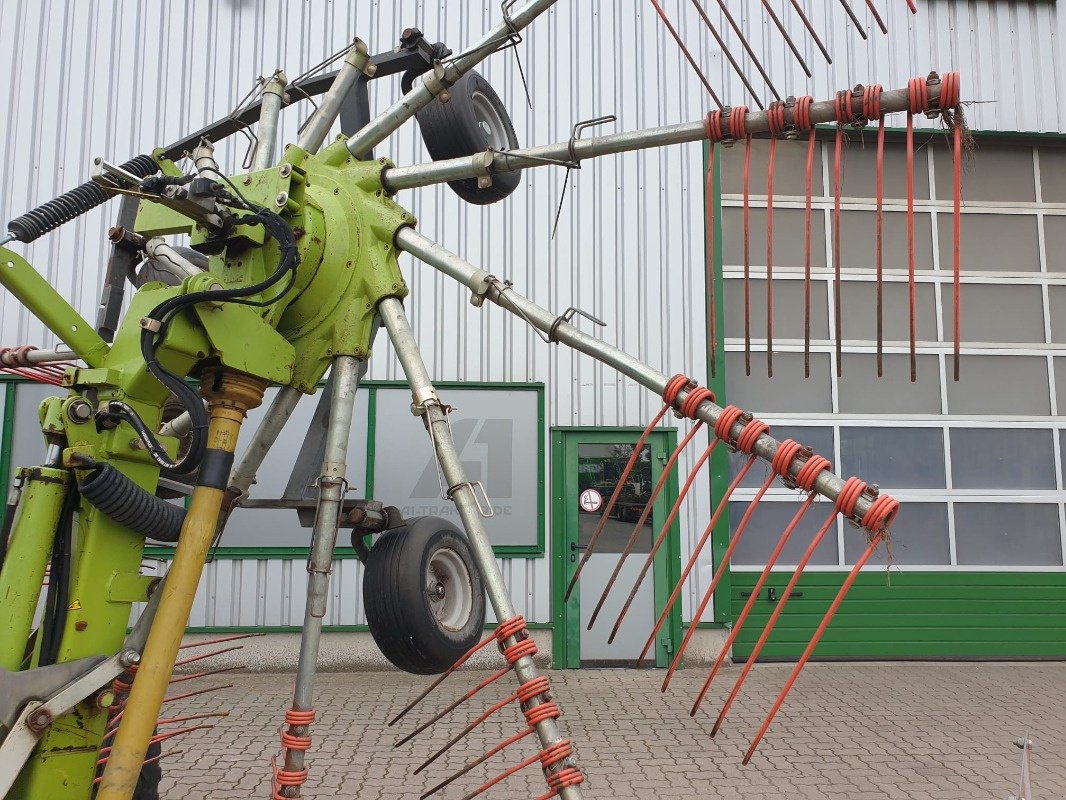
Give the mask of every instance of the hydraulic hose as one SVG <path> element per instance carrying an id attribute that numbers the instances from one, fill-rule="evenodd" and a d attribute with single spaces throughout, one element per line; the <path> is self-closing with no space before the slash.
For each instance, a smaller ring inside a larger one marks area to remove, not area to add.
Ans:
<path id="1" fill-rule="evenodd" d="M 185 514 L 185 508 L 167 502 L 144 490 L 110 464 L 98 463 L 90 469 L 90 476 L 78 484 L 78 490 L 86 501 L 123 526 L 153 540 L 171 543 L 178 541 Z"/>

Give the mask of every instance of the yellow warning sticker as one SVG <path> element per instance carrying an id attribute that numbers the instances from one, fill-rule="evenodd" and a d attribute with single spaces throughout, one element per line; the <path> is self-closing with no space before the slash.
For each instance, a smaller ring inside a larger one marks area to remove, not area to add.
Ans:
<path id="1" fill-rule="evenodd" d="M 68 610 L 78 610 L 82 609 L 82 605 L 79 599 L 75 599 L 68 605 Z"/>

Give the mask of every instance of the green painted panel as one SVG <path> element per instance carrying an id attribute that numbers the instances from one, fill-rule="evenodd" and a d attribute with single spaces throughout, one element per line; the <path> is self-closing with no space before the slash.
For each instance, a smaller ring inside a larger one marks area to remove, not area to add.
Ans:
<path id="1" fill-rule="evenodd" d="M 985 659 L 1066 658 L 1066 572 L 896 572 L 872 571 L 861 574 L 814 652 L 813 659 L 981 658 Z M 795 590 L 802 595 L 791 598 L 761 654 L 759 660 L 794 660 L 800 655 L 839 588 L 845 572 L 816 572 L 803 575 Z M 741 661 L 748 656 L 776 604 L 767 600 L 765 587 L 735 643 L 734 657 Z M 758 572 L 734 572 L 730 606 L 735 620 L 759 576 Z M 792 573 L 774 571 L 766 585 L 781 593 Z"/>

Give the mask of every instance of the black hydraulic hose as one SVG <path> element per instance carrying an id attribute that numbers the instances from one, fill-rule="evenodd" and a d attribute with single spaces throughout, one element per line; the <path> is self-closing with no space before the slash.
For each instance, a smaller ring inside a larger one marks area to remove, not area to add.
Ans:
<path id="1" fill-rule="evenodd" d="M 52 550 L 45 606 L 41 624 L 42 641 L 38 666 L 46 666 L 56 663 L 68 613 L 68 607 L 73 525 L 73 516 L 79 501 L 79 494 L 72 480 L 68 485 L 57 526 Z"/>
<path id="2" fill-rule="evenodd" d="M 121 525 L 150 539 L 170 543 L 178 541 L 186 510 L 180 506 L 170 503 L 146 491 L 110 464 L 99 463 L 90 468 L 90 476 L 78 484 L 78 489 L 87 502 Z"/>
<path id="3" fill-rule="evenodd" d="M 28 243 L 72 220 L 107 201 L 111 196 L 106 190 L 93 181 L 89 181 L 23 214 L 8 223 L 8 231 L 19 241 Z M 120 168 L 142 179 L 159 171 L 159 166 L 150 155 L 140 155 L 122 164 Z"/>

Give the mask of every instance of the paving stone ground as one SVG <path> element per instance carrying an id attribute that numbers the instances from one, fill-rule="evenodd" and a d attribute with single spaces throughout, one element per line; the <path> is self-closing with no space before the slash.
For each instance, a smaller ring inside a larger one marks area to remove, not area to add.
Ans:
<path id="1" fill-rule="evenodd" d="M 738 798 L 878 800 L 892 798 L 975 799 L 1003 800 L 1017 790 L 1020 753 L 1011 743 L 1028 729 L 1033 740 L 1033 796 L 1039 800 L 1066 797 L 1066 663 L 864 663 L 809 665 L 750 766 L 740 766 L 747 743 L 791 667 L 785 664 L 758 665 L 723 729 L 714 740 L 709 735 L 714 718 L 740 667 L 726 667 L 716 680 L 703 711 L 691 719 L 687 710 L 706 673 L 695 669 L 679 675 L 667 695 L 659 694 L 660 671 L 606 670 L 558 671 L 550 675 L 587 778 L 584 797 L 615 800 L 661 798 Z M 385 720 L 427 684 L 427 680 L 395 672 L 320 675 L 318 712 L 305 797 L 336 800 L 413 798 L 518 729 L 518 711 L 508 707 L 419 776 L 412 770 L 510 686 L 498 686 L 407 746 L 395 749 L 391 745 L 415 720 L 389 728 Z M 164 759 L 163 797 L 175 800 L 269 798 L 270 757 L 277 751 L 279 724 L 291 692 L 291 674 L 232 674 L 198 682 L 233 683 L 226 691 L 168 705 L 172 714 L 221 709 L 231 712 L 211 729 L 173 740 L 165 747 L 182 751 Z M 439 796 L 456 800 L 494 774 L 533 752 L 528 739 L 459 780 Z M 489 791 L 487 798 L 534 798 L 546 790 L 535 766 Z M 460 673 L 415 716 L 422 720 L 460 694 L 486 673 Z"/>

